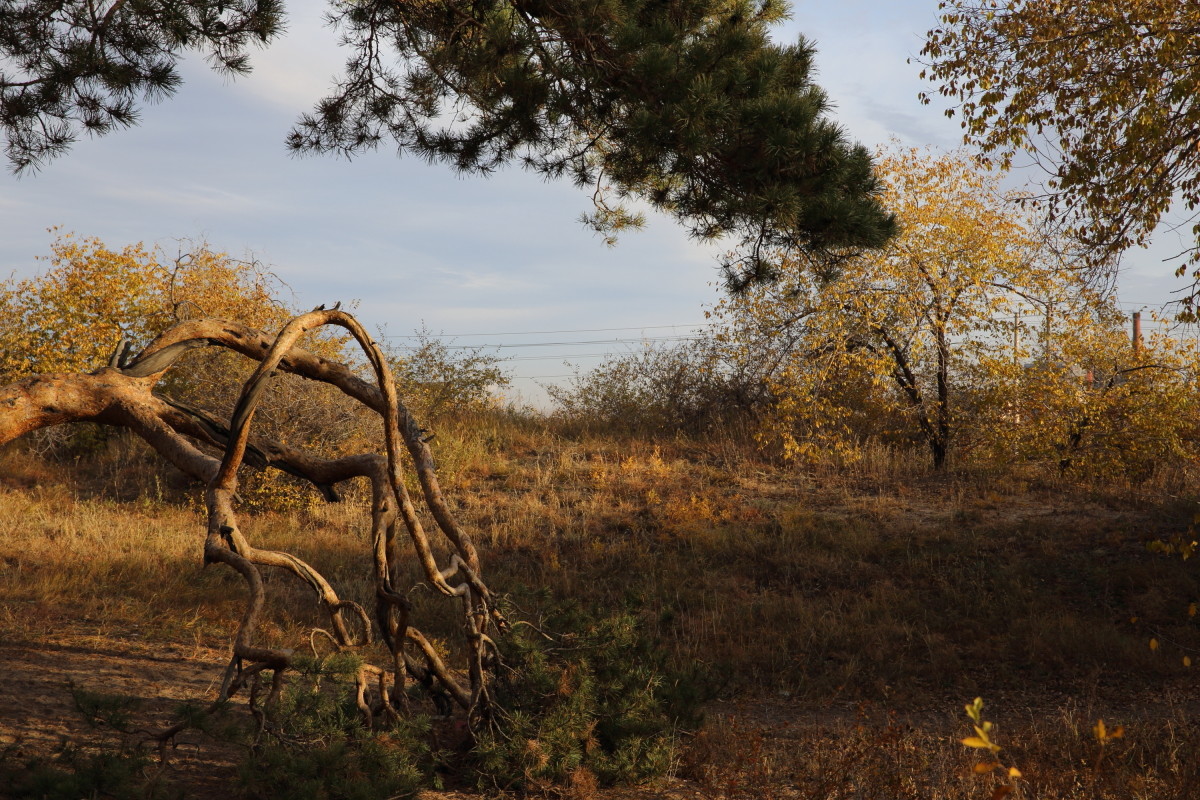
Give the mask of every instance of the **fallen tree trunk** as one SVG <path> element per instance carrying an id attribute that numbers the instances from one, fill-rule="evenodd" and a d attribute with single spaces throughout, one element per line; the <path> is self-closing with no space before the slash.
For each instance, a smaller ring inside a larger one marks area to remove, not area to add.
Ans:
<path id="1" fill-rule="evenodd" d="M 387 668 L 369 666 L 359 671 L 359 706 L 369 722 L 378 709 L 392 715 L 402 712 L 405 680 L 413 678 L 460 707 L 471 725 L 489 717 L 488 664 L 496 655 L 492 634 L 508 629 L 482 576 L 479 555 L 468 533 L 457 523 L 441 491 L 430 452 L 419 427 L 398 397 L 385 357 L 356 319 L 342 310 L 320 308 L 294 318 L 275 337 L 226 319 L 187 320 L 167 331 L 133 357 L 122 344 L 108 365 L 92 373 L 37 375 L 0 388 L 0 445 L 42 427 L 85 421 L 128 428 L 184 473 L 205 483 L 208 520 L 203 552 L 205 563 L 224 563 L 241 574 L 249 593 L 246 610 L 238 626 L 218 703 L 229 698 L 263 670 L 274 671 L 268 703 L 279 694 L 281 677 L 294 662 L 291 651 L 258 646 L 255 634 L 266 596 L 259 568 L 276 567 L 292 574 L 312 588 L 328 614 L 332 630 L 327 633 L 338 649 L 349 650 L 374 642 L 376 627 L 392 658 Z M 256 548 L 242 535 L 233 505 L 242 463 L 281 470 L 311 482 L 327 500 L 338 501 L 337 484 L 356 477 L 366 477 L 371 484 L 374 614 L 355 602 L 341 599 L 332 585 L 315 569 L 292 554 Z M 327 459 L 251 434 L 251 423 L 268 382 L 278 369 L 331 385 L 380 415 L 383 421 L 385 451 Z M 187 351 L 204 347 L 226 348 L 259 362 L 227 421 L 154 392 L 155 387 Z M 413 545 L 426 582 L 448 599 L 461 604 L 467 659 L 465 684 L 412 623 L 407 591 L 398 587 L 398 539 L 401 525 Z M 375 381 L 366 381 L 347 366 L 307 352 L 295 344 L 304 333 L 325 325 L 344 327 L 363 350 Z M 450 552 L 448 563 L 438 564 L 429 535 L 404 484 L 405 455 L 419 482 L 422 498 Z M 378 696 L 367 700 L 371 680 L 378 686 Z"/>

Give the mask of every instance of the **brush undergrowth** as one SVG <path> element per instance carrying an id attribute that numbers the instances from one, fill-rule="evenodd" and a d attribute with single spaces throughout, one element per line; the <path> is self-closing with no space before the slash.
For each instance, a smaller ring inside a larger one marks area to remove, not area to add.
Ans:
<path id="1" fill-rule="evenodd" d="M 354 701 L 352 677 L 359 663 L 351 657 L 331 658 L 310 664 L 302 679 L 291 684 L 238 771 L 248 796 L 254 798 L 369 800 L 411 795 L 421 787 L 468 786 L 489 791 L 521 790 L 554 797 L 582 786 L 642 782 L 665 774 L 674 761 L 679 731 L 700 724 L 697 697 L 679 689 L 679 677 L 670 674 L 631 616 L 619 615 L 596 619 L 573 607 L 561 606 L 534 625 L 525 623 L 502 641 L 500 675 L 493 687 L 497 710 L 495 716 L 468 730 L 465 723 L 418 715 L 401 720 L 381 730 L 366 730 Z M 413 708 L 423 708 L 420 686 L 411 688 Z"/>
<path id="2" fill-rule="evenodd" d="M 918 726 L 899 713 L 864 704 L 843 718 L 747 722 L 736 716 L 714 717 L 692 741 L 682 759 L 680 774 L 713 794 L 732 800 L 1045 800 L 1191 800 L 1200 788 L 1200 727 L 1182 702 L 1161 718 L 1139 720 L 1099 731 L 1101 710 L 1087 704 L 1068 703 L 1060 708 L 1048 706 L 999 709 L 992 734 L 1002 746 L 999 759 L 992 759 L 959 741 L 974 728 L 948 707 Z"/>
<path id="3" fill-rule="evenodd" d="M 146 774 L 153 762 L 149 754 L 140 748 L 88 752 L 67 744 L 51 757 L 20 758 L 12 751 L 0 751 L 0 785 L 6 787 L 0 795 L 15 800 L 79 800 L 83 798 L 140 798 L 154 800 L 175 796 Z"/>
<path id="4" fill-rule="evenodd" d="M 406 718 L 383 730 L 367 730 L 355 705 L 353 677 L 361 661 L 353 656 L 337 655 L 307 663 L 284 691 L 276 708 L 270 709 L 261 728 L 247 731 L 247 754 L 236 769 L 243 796 L 257 800 L 308 800 L 315 797 L 330 800 L 377 800 L 414 795 L 418 789 L 431 783 L 441 755 L 431 746 L 429 717 L 421 716 Z"/>
<path id="5" fill-rule="evenodd" d="M 503 666 L 493 690 L 500 714 L 481 734 L 467 757 L 480 789 L 544 790 L 561 785 L 636 783 L 665 774 L 673 762 L 678 732 L 699 727 L 699 699 L 690 676 L 672 674 L 659 651 L 644 637 L 634 616 L 618 615 L 596 620 L 575 605 L 558 605 L 534 624 L 522 624 L 500 644 Z"/>

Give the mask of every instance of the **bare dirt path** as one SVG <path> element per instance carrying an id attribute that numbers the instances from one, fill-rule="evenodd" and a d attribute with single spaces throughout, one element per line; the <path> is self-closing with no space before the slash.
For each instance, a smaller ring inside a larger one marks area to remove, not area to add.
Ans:
<path id="1" fill-rule="evenodd" d="M 62 737 L 77 734 L 82 723 L 70 687 L 131 697 L 138 701 L 140 715 L 150 724 L 168 716 L 180 702 L 212 697 L 214 677 L 220 676 L 220 662 L 194 656 L 170 645 L 151 648 L 125 641 L 95 638 L 71 643 L 0 642 L 0 670 L 5 688 L 0 693 L 0 745 L 19 743 L 38 748 L 59 743 Z"/>

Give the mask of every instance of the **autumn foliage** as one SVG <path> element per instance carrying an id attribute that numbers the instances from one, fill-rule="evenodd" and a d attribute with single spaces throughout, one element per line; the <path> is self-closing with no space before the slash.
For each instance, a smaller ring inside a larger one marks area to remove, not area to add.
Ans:
<path id="1" fill-rule="evenodd" d="M 280 298 L 284 285 L 257 262 L 239 260 L 199 242 L 173 257 L 139 243 L 115 251 L 97 239 L 66 234 L 52 243 L 48 270 L 34 277 L 0 283 L 0 378 L 7 382 L 33 374 L 92 370 L 106 362 L 123 337 L 136 346 L 147 344 L 154 335 L 182 318 L 213 317 L 237 319 L 259 328 L 278 328 L 293 310 Z"/>
<path id="2" fill-rule="evenodd" d="M 46 270 L 31 277 L 0 282 L 0 385 L 38 374 L 92 372 L 108 364 L 125 341 L 129 353 L 138 351 L 160 333 L 183 321 L 202 318 L 230 319 L 264 331 L 275 332 L 299 312 L 288 286 L 260 262 L 223 253 L 204 242 L 182 242 L 174 252 L 137 243 L 116 250 L 98 239 L 65 234 L 52 243 Z M 494 403 L 492 391 L 508 383 L 496 360 L 484 352 L 450 349 L 425 330 L 410 346 L 384 349 L 398 390 L 425 425 L 487 409 Z M 333 388 L 284 373 L 265 390 L 273 412 L 260 421 L 264 433 L 285 444 L 340 454 L 373 444 L 380 436 L 376 421 Z M 222 416 L 232 408 L 252 367 L 246 360 L 215 347 L 186 353 L 181 368 L 166 374 L 158 388 L 175 399 Z M 273 471 L 249 474 L 241 492 L 244 502 L 267 508 L 310 506 L 321 498 L 290 476 Z M 113 429 L 87 425 L 39 430 L 34 440 L 43 452 L 78 454 L 102 450 L 112 442 Z M 364 367 L 344 334 L 325 328 L 312 333 L 307 348 L 320 357 Z M 149 458 L 142 467 L 147 477 L 158 469 L 156 460 Z"/>
<path id="3" fill-rule="evenodd" d="M 1128 321 L 1113 301 L 1090 286 L 1087 265 L 1070 260 L 1071 245 L 1020 202 L 1026 196 L 1002 189 L 1001 177 L 964 152 L 940 155 L 895 147 L 877 157 L 889 207 L 897 212 L 901 234 L 887 246 L 816 273 L 779 254 L 780 281 L 725 297 L 708 311 L 712 325 L 693 342 L 614 359 L 557 394 L 568 418 L 592 417 L 661 431 L 748 428 L 760 446 L 788 461 L 851 464 L 873 446 L 922 451 L 931 467 L 1031 468 L 1048 475 L 1140 480 L 1164 468 L 1191 468 L 1198 454 L 1195 420 L 1200 409 L 1194 380 L 1200 361 L 1195 339 L 1158 332 L 1133 345 Z"/>
<path id="4" fill-rule="evenodd" d="M 1078 4 L 1056 0 L 944 0 L 938 27 L 930 31 L 922 55 L 927 70 L 922 74 L 938 84 L 936 92 L 953 104 L 947 113 L 960 119 L 965 139 L 997 164 L 1010 165 L 1019 154 L 1031 157 L 1046 170 L 1045 195 L 1052 211 L 1093 254 L 1104 258 L 1146 243 L 1178 198 L 1191 224 L 1200 198 L 1200 156 L 1194 143 L 1200 109 L 1197 105 L 1196 38 L 1200 28 L 1200 9 L 1193 3 L 1164 0 L 1092 0 Z M 1192 243 L 1183 253 L 1193 265 L 1200 256 L 1196 243 L 1200 225 L 1191 226 Z"/>

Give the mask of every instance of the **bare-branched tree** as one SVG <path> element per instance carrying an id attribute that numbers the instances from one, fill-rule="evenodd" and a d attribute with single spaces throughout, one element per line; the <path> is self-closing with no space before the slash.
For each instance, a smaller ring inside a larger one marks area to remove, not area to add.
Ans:
<path id="1" fill-rule="evenodd" d="M 340 650 L 353 650 L 374 642 L 376 629 L 390 654 L 390 664 L 363 664 L 357 675 L 359 708 L 369 726 L 377 719 L 395 718 L 405 711 L 405 683 L 420 681 L 446 709 L 457 705 L 472 726 L 487 722 L 494 711 L 487 677 L 499 658 L 492 635 L 509 628 L 484 581 L 478 554 L 469 534 L 458 524 L 445 501 L 421 429 L 398 397 L 386 359 L 359 322 L 344 310 L 319 308 L 294 318 L 274 337 L 237 322 L 215 319 L 187 320 L 164 332 L 132 358 L 123 342 L 106 366 L 90 373 L 36 375 L 0 388 L 0 445 L 39 428 L 86 421 L 128 428 L 183 472 L 205 483 L 208 520 L 203 552 L 204 562 L 226 564 L 243 576 L 249 595 L 216 702 L 223 703 L 265 670 L 273 673 L 266 709 L 277 699 L 287 670 L 295 664 L 292 651 L 265 647 L 255 641 L 265 597 L 261 568 L 281 568 L 312 587 L 328 615 L 330 630 L 321 632 Z M 337 484 L 361 476 L 371 482 L 374 609 L 341 598 L 330 582 L 311 566 L 292 554 L 256 548 L 242 533 L 233 507 L 242 463 L 278 469 L 310 481 L 329 501 L 338 501 Z M 366 453 L 327 459 L 251 434 L 251 423 L 269 380 L 280 370 L 332 385 L 382 417 L 386 453 Z M 245 384 L 228 421 L 154 391 L 184 353 L 202 347 L 225 348 L 260 362 Z M 414 547 L 425 582 L 461 608 L 468 660 L 465 669 L 453 669 L 413 623 L 407 593 L 399 586 L 401 526 Z M 307 352 L 295 344 L 304 333 L 328 324 L 346 329 L 362 348 L 375 380 L 368 383 L 347 366 Z M 426 508 L 447 544 L 449 563 L 439 563 L 429 534 L 404 483 L 405 463 L 415 473 Z"/>

